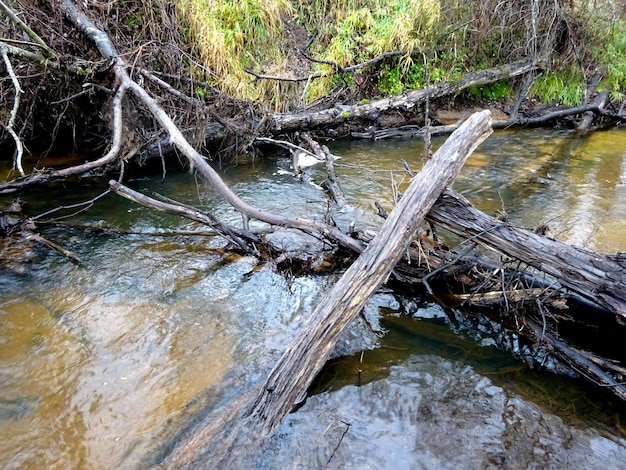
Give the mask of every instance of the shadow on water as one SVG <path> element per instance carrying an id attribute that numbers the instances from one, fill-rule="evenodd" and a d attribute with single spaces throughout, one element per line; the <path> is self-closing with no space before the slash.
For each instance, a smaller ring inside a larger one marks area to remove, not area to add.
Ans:
<path id="1" fill-rule="evenodd" d="M 626 438 L 626 412 L 623 405 L 581 381 L 539 369 L 533 369 L 516 359 L 513 354 L 490 345 L 486 345 L 455 330 L 445 318 L 426 319 L 416 318 L 401 312 L 381 310 L 381 326 L 387 330 L 377 350 L 363 350 L 352 355 L 335 358 L 328 362 L 317 377 L 310 391 L 311 395 L 337 390 L 347 385 L 360 386 L 388 377 L 391 367 L 400 365 L 414 355 L 435 355 L 443 359 L 468 365 L 477 373 L 490 379 L 492 383 L 543 407 L 547 411 L 555 414 L 569 424 L 604 426 L 607 431 Z M 439 311 L 439 307 L 432 305 L 424 308 Z M 489 338 L 484 338 L 483 343 L 490 343 Z"/>
<path id="2" fill-rule="evenodd" d="M 578 381 L 546 372 L 530 369 L 513 358 L 511 354 L 479 343 L 453 331 L 436 306 L 425 305 L 422 309 L 434 311 L 435 318 L 419 319 L 398 311 L 381 309 L 381 326 L 387 330 L 376 350 L 365 350 L 329 361 L 316 379 L 306 403 L 287 418 L 263 456 L 260 468 L 382 468 L 386 469 L 439 468 L 588 468 L 593 467 L 620 468 L 626 455 L 626 430 L 622 425 L 626 416 L 623 404 L 615 403 Z"/>

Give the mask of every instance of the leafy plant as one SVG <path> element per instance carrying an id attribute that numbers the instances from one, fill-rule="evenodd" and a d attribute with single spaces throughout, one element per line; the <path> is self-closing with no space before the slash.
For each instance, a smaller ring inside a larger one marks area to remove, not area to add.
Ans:
<path id="1" fill-rule="evenodd" d="M 547 73 L 534 82 L 530 92 L 531 96 L 535 96 L 541 101 L 547 103 L 562 104 L 568 106 L 576 106 L 581 104 L 583 99 L 585 87 L 581 75 L 573 70 L 568 70 L 557 73 Z"/>
<path id="2" fill-rule="evenodd" d="M 491 84 L 480 86 L 472 86 L 468 88 L 468 91 L 471 96 L 477 99 L 485 100 L 493 102 L 506 98 L 511 94 L 511 89 L 508 81 L 501 80 Z"/>

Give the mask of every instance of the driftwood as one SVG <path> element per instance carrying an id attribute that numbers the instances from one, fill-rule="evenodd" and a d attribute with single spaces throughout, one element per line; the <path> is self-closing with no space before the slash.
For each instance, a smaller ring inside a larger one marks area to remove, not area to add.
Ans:
<path id="1" fill-rule="evenodd" d="M 305 129 L 312 129 L 324 127 L 336 127 L 343 122 L 361 120 L 376 120 L 380 115 L 393 111 L 411 111 L 426 101 L 456 93 L 472 86 L 478 86 L 488 84 L 506 78 L 517 76 L 539 68 L 539 64 L 532 60 L 520 62 L 468 74 L 456 82 L 448 82 L 433 87 L 410 91 L 393 97 L 373 101 L 369 103 L 350 106 L 339 105 L 332 108 L 321 111 L 274 115 L 275 129 L 279 132 L 286 132 Z"/>
<path id="2" fill-rule="evenodd" d="M 509 328 L 532 344 L 545 349 L 548 355 L 555 357 L 571 371 L 623 401 L 626 401 L 625 366 L 626 356 L 623 352 L 623 338 L 626 333 L 626 256 L 600 254 L 563 243 L 492 218 L 474 208 L 464 197 L 447 189 L 433 206 L 426 219 L 475 243 L 479 243 L 510 259 L 509 266 L 516 264 L 516 269 L 506 268 L 475 259 L 465 260 L 460 256 L 448 264 L 440 263 L 441 269 L 449 268 L 451 277 L 468 276 L 478 268 L 487 273 L 501 273 L 489 284 L 497 287 L 483 289 L 489 279 L 487 274 L 480 286 L 472 287 L 468 294 L 453 296 L 445 295 L 439 298 L 450 307 L 471 307 L 472 303 L 482 307 L 478 315 L 490 315 L 487 307 L 494 306 L 492 320 Z M 455 269 L 452 264 L 464 265 L 463 270 Z"/>
<path id="3" fill-rule="evenodd" d="M 459 194 L 447 190 L 428 214 L 428 219 L 448 230 L 462 236 L 484 244 L 505 255 L 521 261 L 535 269 L 550 276 L 565 288 L 613 313 L 617 321 L 626 323 L 626 259 L 620 256 L 603 255 L 574 246 L 566 245 L 550 238 L 517 228 L 507 223 L 498 221 L 473 208 L 469 202 Z"/>
<path id="4" fill-rule="evenodd" d="M 284 417 L 305 395 L 308 387 L 327 359 L 343 330 L 360 312 L 370 295 L 385 281 L 416 235 L 420 223 L 442 190 L 451 183 L 469 155 L 491 133 L 490 112 L 484 111 L 474 115 L 445 142 L 414 179 L 376 237 L 319 304 L 297 338 L 285 352 L 251 402 L 244 401 L 246 408 L 242 415 L 229 407 L 228 412 L 235 422 L 229 424 L 234 428 L 231 432 L 216 439 L 215 427 L 201 423 L 194 435 L 174 451 L 162 465 L 166 468 L 195 468 L 209 464 L 224 468 L 234 468 L 255 461 L 265 442 Z M 245 444 L 246 454 L 232 450 Z"/>

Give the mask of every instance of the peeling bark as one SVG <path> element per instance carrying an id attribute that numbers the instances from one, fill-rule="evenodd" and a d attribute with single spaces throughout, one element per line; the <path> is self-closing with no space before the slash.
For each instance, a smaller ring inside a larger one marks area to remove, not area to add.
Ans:
<path id="1" fill-rule="evenodd" d="M 537 270 L 547 274 L 559 282 L 561 286 L 574 292 L 578 295 L 614 313 L 622 322 L 626 323 L 626 261 L 623 257 L 599 254 L 582 248 L 565 244 L 541 235 L 517 228 L 507 223 L 498 221 L 473 208 L 467 200 L 457 193 L 447 189 L 428 215 L 428 219 L 448 230 L 469 239 L 482 243 L 499 252 L 523 262 Z"/>

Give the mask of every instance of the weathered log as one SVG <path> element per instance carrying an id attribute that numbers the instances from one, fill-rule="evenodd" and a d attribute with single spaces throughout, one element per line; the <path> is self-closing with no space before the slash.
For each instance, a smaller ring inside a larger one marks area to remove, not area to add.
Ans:
<path id="1" fill-rule="evenodd" d="M 359 258 L 346 272 L 318 306 L 312 316 L 308 326 L 281 359 L 266 382 L 250 415 L 264 421 L 264 430 L 269 432 L 292 407 L 299 395 L 305 391 L 315 372 L 321 368 L 342 330 L 360 311 L 369 297 L 389 274 L 415 237 L 419 226 L 430 207 L 444 188 L 451 183 L 469 155 L 491 132 L 489 111 L 483 111 L 474 115 L 451 136 L 414 179 L 398 204 L 379 232 Z"/>
<path id="2" fill-rule="evenodd" d="M 486 317 L 524 340 L 535 352 L 522 358 L 533 365 L 542 366 L 548 354 L 558 360 L 562 367 L 622 401 L 626 401 L 623 337 L 626 332 L 624 316 L 626 301 L 626 258 L 623 254 L 613 255 L 600 254 L 565 244 L 492 218 L 474 208 L 461 195 L 446 189 L 426 217 L 432 221 L 474 243 L 482 244 L 498 253 L 499 262 L 483 256 L 478 257 L 435 250 L 428 253 L 429 262 L 435 269 L 425 274 L 421 268 L 400 263 L 395 268 L 396 277 L 403 283 L 423 283 L 428 292 L 447 307 L 473 317 Z M 430 289 L 431 278 L 436 278 L 436 288 Z"/>
<path id="3" fill-rule="evenodd" d="M 445 135 L 451 133 L 458 128 L 462 121 L 453 124 L 438 126 L 431 126 L 427 129 L 416 125 L 407 125 L 395 128 L 377 129 L 361 132 L 352 132 L 351 137 L 355 138 L 377 140 L 394 139 L 423 138 L 427 133 L 431 136 Z"/>
<path id="4" fill-rule="evenodd" d="M 479 86 L 491 83 L 506 78 L 517 76 L 539 68 L 539 64 L 533 60 L 524 61 L 468 74 L 456 82 L 447 82 L 433 87 L 410 91 L 393 97 L 373 101 L 369 103 L 349 106 L 340 105 L 321 111 L 274 115 L 275 126 L 276 132 L 288 132 L 298 130 L 312 129 L 331 126 L 335 127 L 344 122 L 362 119 L 374 120 L 382 114 L 392 111 L 410 111 L 426 101 L 452 94 L 463 90 L 471 86 Z"/>
<path id="5" fill-rule="evenodd" d="M 459 92 L 471 86 L 479 86 L 539 69 L 542 67 L 531 59 L 520 62 L 467 74 L 456 82 L 448 82 L 427 88 L 409 91 L 395 96 L 366 103 L 348 106 L 340 105 L 321 110 L 290 113 L 274 114 L 264 131 L 275 136 L 289 132 L 319 129 L 333 129 L 347 123 L 367 120 L 374 121 L 384 114 L 396 111 L 410 111 L 429 100 L 440 98 Z M 398 131 L 390 129 L 391 136 L 382 131 L 381 137 L 373 131 L 355 131 L 350 134 L 354 137 L 361 138 L 420 137 L 425 132 L 416 126 L 404 126 Z M 143 158 L 151 158 L 173 150 L 175 145 L 169 136 L 163 138 L 157 145 L 153 144 L 144 149 Z M 227 134 L 227 129 L 218 123 L 211 123 L 206 127 L 204 136 L 207 143 L 221 141 Z M 455 125 L 431 129 L 431 135 L 452 133 L 461 123 Z"/>
<path id="6" fill-rule="evenodd" d="M 460 127 L 432 157 L 415 177 L 375 238 L 321 301 L 298 336 L 286 351 L 260 388 L 257 396 L 243 415 L 229 411 L 236 421 L 232 423 L 233 431 L 227 435 L 221 433 L 216 441 L 215 427 L 209 427 L 203 422 L 191 438 L 174 450 L 164 464 L 165 468 L 194 468 L 210 462 L 212 466 L 224 468 L 237 468 L 255 461 L 264 444 L 284 417 L 304 396 L 308 387 L 327 359 L 343 330 L 360 312 L 370 295 L 387 279 L 398 260 L 402 257 L 413 240 L 424 217 L 442 190 L 451 183 L 472 151 L 492 132 L 489 110 L 474 114 Z M 232 452 L 232 448 L 244 446 L 248 453 Z"/>
<path id="7" fill-rule="evenodd" d="M 428 219 L 450 231 L 483 244 L 505 255 L 519 260 L 531 267 L 552 277 L 563 287 L 615 314 L 615 321 L 626 324 L 626 259 L 618 255 L 614 256 L 596 253 L 579 247 L 564 244 L 556 240 L 517 228 L 505 222 L 498 221 L 475 209 L 463 196 L 450 190 L 446 190 L 427 215 Z"/>
<path id="8" fill-rule="evenodd" d="M 536 321 L 527 319 L 526 323 L 530 328 L 532 334 L 537 342 L 548 347 L 552 355 L 567 365 L 574 371 L 595 385 L 603 387 L 608 391 L 621 400 L 626 401 L 626 387 L 623 382 L 623 376 L 619 375 L 621 380 L 617 380 L 611 372 L 610 368 L 597 364 L 599 358 L 595 356 L 588 357 L 575 349 L 569 344 L 562 340 L 558 332 L 552 331 L 548 331 Z"/>

